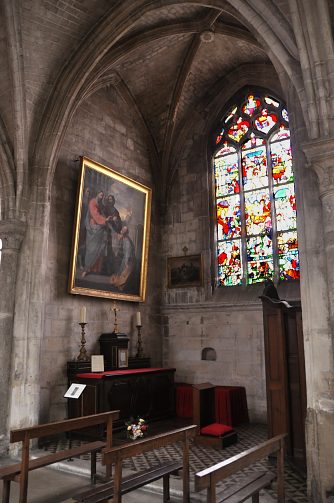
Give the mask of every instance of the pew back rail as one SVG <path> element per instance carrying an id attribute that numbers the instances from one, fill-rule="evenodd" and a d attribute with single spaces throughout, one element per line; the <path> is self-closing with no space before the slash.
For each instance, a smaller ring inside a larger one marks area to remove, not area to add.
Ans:
<path id="1" fill-rule="evenodd" d="M 102 503 L 110 499 L 115 503 L 121 503 L 122 495 L 153 482 L 163 477 L 163 502 L 169 501 L 169 476 L 182 468 L 183 500 L 184 503 L 189 503 L 190 499 L 189 488 L 189 441 L 195 437 L 196 433 L 196 426 L 192 425 L 148 438 L 148 439 L 139 440 L 134 443 L 128 444 L 103 451 L 102 463 L 108 465 L 115 465 L 113 481 L 102 484 L 76 495 L 73 499 L 82 503 Z M 151 450 L 157 449 L 178 442 L 182 442 L 182 460 L 162 462 L 159 466 L 140 472 L 122 478 L 122 462 L 126 459 Z"/>
<path id="2" fill-rule="evenodd" d="M 245 476 L 242 482 L 234 486 L 217 498 L 216 493 L 216 484 L 231 475 L 247 467 L 253 463 L 267 456 L 277 454 L 277 499 L 278 503 L 284 503 L 284 440 L 287 435 L 283 434 L 274 437 L 260 444 L 232 457 L 195 474 L 195 491 L 207 490 L 207 503 L 233 503 L 242 502 L 251 497 L 254 503 L 259 501 L 259 491 L 267 486 L 276 478 L 274 474 L 268 473 L 256 472 L 249 476 Z"/>
<path id="3" fill-rule="evenodd" d="M 72 419 L 53 422 L 51 423 L 31 426 L 26 428 L 16 429 L 10 432 L 10 443 L 22 442 L 21 459 L 19 463 L 5 466 L 0 468 L 0 479 L 3 479 L 3 492 L 2 503 L 9 503 L 10 493 L 10 484 L 12 480 L 20 483 L 20 494 L 19 503 L 26 503 L 27 499 L 28 483 L 28 475 L 29 471 L 39 468 L 44 467 L 57 462 L 87 453 L 91 453 L 91 478 L 95 481 L 96 471 L 96 453 L 103 448 L 111 448 L 112 444 L 112 422 L 119 418 L 119 411 L 111 411 L 109 412 Z M 66 449 L 34 459 L 30 459 L 30 440 L 43 438 L 82 429 L 102 425 L 106 425 L 106 441 L 99 441 L 89 442 L 72 448 Z M 110 476 L 110 467 L 107 467 L 107 476 Z"/>

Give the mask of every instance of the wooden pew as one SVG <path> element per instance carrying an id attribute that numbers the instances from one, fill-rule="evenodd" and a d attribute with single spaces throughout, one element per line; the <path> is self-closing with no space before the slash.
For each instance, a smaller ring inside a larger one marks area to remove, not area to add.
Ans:
<path id="1" fill-rule="evenodd" d="M 258 445 L 195 474 L 195 491 L 207 490 L 207 503 L 241 503 L 252 496 L 252 503 L 259 503 L 259 491 L 269 485 L 276 477 L 271 473 L 259 472 L 255 472 L 250 475 L 245 475 L 241 482 L 234 485 L 217 498 L 216 495 L 216 484 L 234 473 L 247 467 L 253 463 L 265 457 L 273 454 L 277 454 L 277 489 L 278 503 L 284 503 L 284 440 L 287 434 L 283 434 L 274 437 Z"/>
<path id="2" fill-rule="evenodd" d="M 190 503 L 189 486 L 189 440 L 195 437 L 196 433 L 196 426 L 192 425 L 184 428 L 178 429 L 165 433 L 110 449 L 106 448 L 103 452 L 102 463 L 108 465 L 115 464 L 115 470 L 113 481 L 101 485 L 97 485 L 72 497 L 74 501 L 85 503 L 101 503 L 111 500 L 115 503 L 120 503 L 122 499 L 122 495 L 162 478 L 163 478 L 163 503 L 169 501 L 169 475 L 182 469 L 183 489 L 183 503 Z M 163 462 L 157 467 L 130 475 L 126 477 L 122 478 L 122 463 L 125 459 L 177 442 L 181 442 L 182 446 L 183 456 L 181 460 Z"/>
<path id="3" fill-rule="evenodd" d="M 28 472 L 57 462 L 87 453 L 91 453 L 91 479 L 95 482 L 96 472 L 96 452 L 104 448 L 111 448 L 112 444 L 112 421 L 119 418 L 119 411 L 111 411 L 109 412 L 72 419 L 60 421 L 13 430 L 10 433 L 10 443 L 22 442 L 21 460 L 19 463 L 0 467 L 0 477 L 3 481 L 3 492 L 2 503 L 9 503 L 10 493 L 10 485 L 11 481 L 17 481 L 20 485 L 20 494 L 19 503 L 26 503 L 27 499 L 28 483 Z M 85 443 L 77 447 L 66 449 L 34 459 L 30 459 L 30 440 L 57 435 L 79 429 L 102 425 L 106 425 L 106 441 L 97 441 Z M 110 476 L 110 467 L 107 467 L 107 476 Z"/>

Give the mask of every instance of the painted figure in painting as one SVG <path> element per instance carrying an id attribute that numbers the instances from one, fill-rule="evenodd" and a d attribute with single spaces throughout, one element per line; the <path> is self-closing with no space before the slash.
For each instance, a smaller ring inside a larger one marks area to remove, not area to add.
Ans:
<path id="1" fill-rule="evenodd" d="M 119 290 L 122 291 L 127 286 L 130 281 L 135 268 L 135 248 L 133 243 L 129 235 L 128 226 L 123 226 L 120 233 L 118 235 L 119 245 L 119 249 L 116 258 L 118 262 L 118 268 L 117 272 L 112 275 L 110 279 L 110 283 Z"/>
<path id="2" fill-rule="evenodd" d="M 118 253 L 118 240 L 113 239 L 116 235 L 120 233 L 122 228 L 122 221 L 120 215 L 118 211 L 115 207 L 115 197 L 110 193 L 103 204 L 103 212 L 105 217 L 112 217 L 107 223 L 107 250 L 106 259 L 103 267 L 103 271 L 107 276 L 115 272 L 115 259 Z"/>
<path id="3" fill-rule="evenodd" d="M 86 242 L 86 219 L 88 208 L 89 202 L 91 198 L 91 190 L 89 187 L 85 187 L 84 194 L 82 200 L 81 218 L 80 225 L 79 237 L 78 252 L 78 256 L 80 268 L 83 269 L 84 267 L 85 256 Z"/>
<path id="4" fill-rule="evenodd" d="M 103 208 L 102 204 L 104 195 L 104 191 L 100 190 L 95 197 L 90 200 L 88 205 L 88 209 L 85 221 L 86 231 L 86 244 L 85 251 L 84 268 L 81 276 L 84 277 L 90 272 L 101 273 L 103 262 L 106 256 L 107 250 L 107 224 L 112 218 L 111 216 L 105 217 L 103 214 Z"/>

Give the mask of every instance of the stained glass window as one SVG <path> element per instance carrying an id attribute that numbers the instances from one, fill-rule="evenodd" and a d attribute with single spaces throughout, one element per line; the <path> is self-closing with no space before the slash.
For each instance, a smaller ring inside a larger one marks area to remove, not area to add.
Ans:
<path id="1" fill-rule="evenodd" d="M 222 119 L 214 139 L 214 167 L 216 199 L 218 284 L 223 287 L 261 282 L 268 278 L 276 280 L 291 280 L 300 278 L 298 243 L 296 227 L 296 208 L 290 139 L 288 111 L 283 103 L 271 95 L 258 93 L 254 90 L 242 96 L 238 105 L 234 102 Z"/>

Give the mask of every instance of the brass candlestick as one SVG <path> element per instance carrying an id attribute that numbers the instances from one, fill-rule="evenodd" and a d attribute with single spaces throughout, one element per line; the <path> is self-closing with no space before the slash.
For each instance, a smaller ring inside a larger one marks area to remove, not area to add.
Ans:
<path id="1" fill-rule="evenodd" d="M 79 354 L 76 361 L 87 362 L 89 361 L 89 357 L 87 351 L 85 347 L 86 342 L 85 337 L 85 326 L 87 323 L 80 322 L 79 324 L 81 327 L 81 345 Z"/>
<path id="2" fill-rule="evenodd" d="M 137 351 L 136 356 L 137 358 L 141 358 L 144 356 L 143 351 L 142 345 L 141 332 L 141 325 L 136 325 L 138 333 L 137 346 Z"/>
<path id="3" fill-rule="evenodd" d="M 112 331 L 116 334 L 118 333 L 118 329 L 117 316 L 117 311 L 121 310 L 116 308 L 116 303 L 114 302 L 112 310 L 114 311 L 114 331 Z"/>

